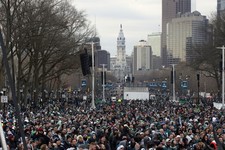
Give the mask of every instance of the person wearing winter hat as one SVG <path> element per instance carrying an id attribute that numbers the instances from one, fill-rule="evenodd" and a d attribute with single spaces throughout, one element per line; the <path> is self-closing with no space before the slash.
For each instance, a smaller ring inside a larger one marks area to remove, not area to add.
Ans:
<path id="1" fill-rule="evenodd" d="M 162 145 L 163 149 L 169 150 L 172 149 L 171 144 L 171 139 L 167 138 L 164 142 L 163 147 Z"/>
<path id="2" fill-rule="evenodd" d="M 123 145 L 119 145 L 117 149 L 118 150 L 125 150 L 125 147 Z"/>
<path id="3" fill-rule="evenodd" d="M 16 149 L 17 147 L 17 142 L 14 135 L 13 134 L 9 134 L 8 136 L 7 145 L 9 145 L 10 149 Z"/>
<path id="4" fill-rule="evenodd" d="M 111 149 L 110 145 L 105 136 L 106 135 L 103 135 L 99 137 L 98 145 L 100 146 L 100 150 L 101 149 L 111 150 Z"/>
<path id="5" fill-rule="evenodd" d="M 38 139 L 41 143 L 41 146 L 43 144 L 47 144 L 48 145 L 50 141 L 49 137 L 46 136 L 43 131 L 43 128 L 38 128 L 36 133 L 37 134 L 33 135 L 32 139 L 34 140 Z"/>

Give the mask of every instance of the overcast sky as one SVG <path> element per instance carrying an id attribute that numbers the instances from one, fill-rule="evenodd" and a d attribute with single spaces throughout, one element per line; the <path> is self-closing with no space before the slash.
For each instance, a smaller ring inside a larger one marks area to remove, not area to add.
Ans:
<path id="1" fill-rule="evenodd" d="M 123 26 L 124 35 L 126 39 L 126 54 L 129 55 L 132 53 L 133 46 L 137 44 L 139 40 L 143 39 L 146 40 L 148 34 L 155 32 L 161 32 L 161 21 L 162 7 L 161 0 L 72 0 L 73 5 L 79 10 L 85 10 L 89 20 L 96 25 L 97 32 L 100 38 L 101 42 L 102 49 L 109 51 L 112 56 L 116 55 L 117 48 L 116 41 L 120 28 L 120 24 L 124 25 Z M 203 15 L 207 16 L 209 19 L 216 10 L 217 0 L 191 0 L 195 2 L 195 6 L 191 9 L 199 11 Z"/>

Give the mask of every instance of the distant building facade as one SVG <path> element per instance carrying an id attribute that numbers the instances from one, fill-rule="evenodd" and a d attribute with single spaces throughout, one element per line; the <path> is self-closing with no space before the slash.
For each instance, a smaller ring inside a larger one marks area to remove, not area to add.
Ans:
<path id="1" fill-rule="evenodd" d="M 134 46 L 133 57 L 133 72 L 134 76 L 138 71 L 148 71 L 152 69 L 153 67 L 152 50 L 150 45 L 144 40 L 140 40 L 138 45 Z"/>
<path id="2" fill-rule="evenodd" d="M 167 64 L 176 64 L 180 62 L 191 62 L 195 56 L 195 54 L 192 50 L 192 46 L 195 45 L 200 45 L 206 42 L 207 40 L 207 34 L 208 20 L 206 16 L 202 16 L 198 11 L 194 11 L 193 13 L 187 13 L 183 14 L 178 17 L 171 20 L 167 25 L 167 60 L 168 60 Z"/>

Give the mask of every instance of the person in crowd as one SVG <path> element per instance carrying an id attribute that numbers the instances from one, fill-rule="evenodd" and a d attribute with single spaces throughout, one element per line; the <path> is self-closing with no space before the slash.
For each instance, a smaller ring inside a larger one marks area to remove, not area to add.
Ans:
<path id="1" fill-rule="evenodd" d="M 39 147 L 43 144 L 44 144 L 48 145 L 50 140 L 44 133 L 44 131 L 42 127 L 38 127 L 40 128 L 37 128 L 35 133 L 32 137 L 33 140 L 38 140 L 39 142 L 38 147 Z"/>
<path id="2" fill-rule="evenodd" d="M 45 105 L 37 112 L 30 112 L 28 108 L 23 117 L 25 123 L 24 128 L 28 150 L 73 150 L 83 150 L 87 149 L 92 150 L 146 150 L 154 149 L 173 150 L 202 150 L 225 149 L 225 112 L 222 110 L 218 110 L 209 102 L 205 103 L 204 106 L 197 106 L 189 103 L 181 105 L 168 101 L 160 100 L 156 103 L 155 101 L 140 101 L 142 100 L 130 101 L 130 100 L 111 103 L 104 103 L 95 110 L 88 110 L 89 106 L 81 101 L 78 106 L 72 104 L 66 105 L 64 101 L 56 100 L 50 105 Z M 10 150 L 23 149 L 21 138 L 16 120 L 13 111 L 11 111 L 5 115 L 2 123 L 5 137 Z"/>
<path id="3" fill-rule="evenodd" d="M 66 137 L 66 141 L 65 139 L 62 144 L 64 149 L 67 149 L 71 147 L 72 137 L 72 136 L 68 134 Z"/>

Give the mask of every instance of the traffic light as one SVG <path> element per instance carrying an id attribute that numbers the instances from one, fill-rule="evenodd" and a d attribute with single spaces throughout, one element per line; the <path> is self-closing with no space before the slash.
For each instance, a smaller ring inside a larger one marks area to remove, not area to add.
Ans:
<path id="1" fill-rule="evenodd" d="M 223 69 L 223 63 L 222 59 L 223 61 L 223 56 L 221 55 L 219 63 L 219 72 L 222 73 Z"/>
<path id="2" fill-rule="evenodd" d="M 92 55 L 89 55 L 89 67 L 92 67 Z M 95 62 L 94 65 L 95 67 Z M 94 59 L 95 61 L 95 58 Z"/>
<path id="3" fill-rule="evenodd" d="M 200 78 L 200 74 L 197 74 L 197 79 L 199 82 Z"/>
<path id="4" fill-rule="evenodd" d="M 130 77 L 128 76 L 126 80 L 126 82 L 130 82 Z"/>
<path id="5" fill-rule="evenodd" d="M 220 73 L 222 73 L 222 69 L 223 71 L 222 66 L 222 61 L 220 61 L 219 64 L 219 69 Z"/>
<path id="6" fill-rule="evenodd" d="M 91 74 L 90 68 L 88 67 L 90 67 L 89 56 L 85 48 L 85 53 L 80 54 L 80 59 L 82 71 L 83 75 L 85 76 L 89 74 Z"/>

